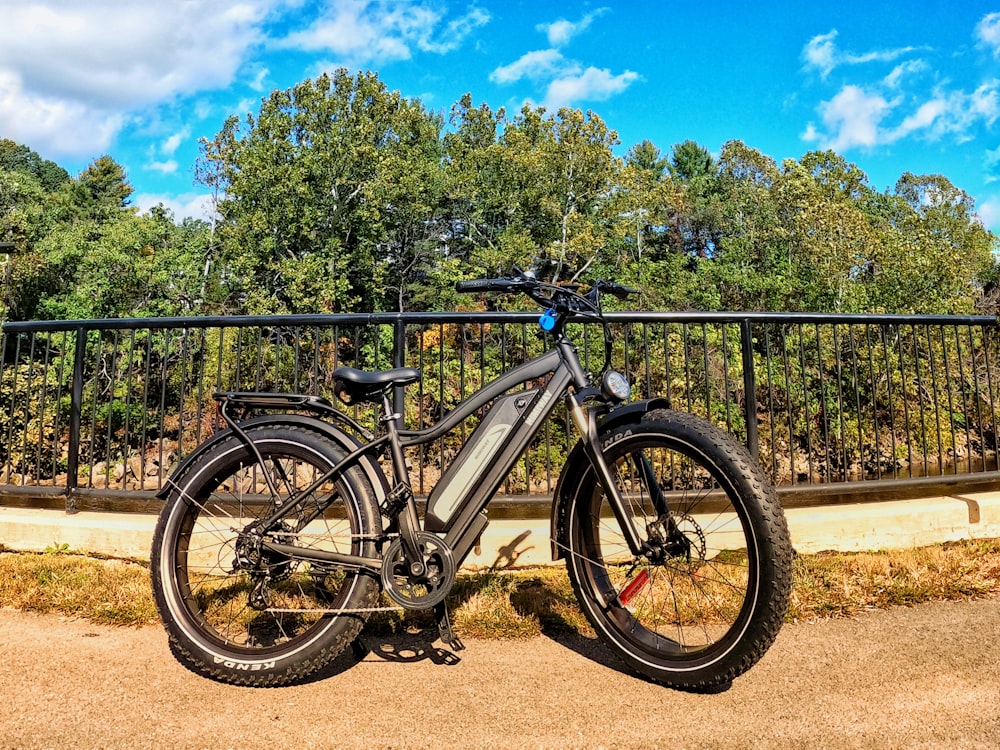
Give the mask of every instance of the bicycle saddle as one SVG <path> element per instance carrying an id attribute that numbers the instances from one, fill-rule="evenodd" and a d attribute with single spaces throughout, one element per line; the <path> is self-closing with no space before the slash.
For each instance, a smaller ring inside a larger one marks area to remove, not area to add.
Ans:
<path id="1" fill-rule="evenodd" d="M 421 379 L 421 370 L 413 368 L 398 368 L 382 371 L 367 371 L 345 366 L 334 370 L 334 388 L 337 395 L 344 403 L 349 404 L 378 400 L 387 389 L 393 386 L 406 386 Z"/>

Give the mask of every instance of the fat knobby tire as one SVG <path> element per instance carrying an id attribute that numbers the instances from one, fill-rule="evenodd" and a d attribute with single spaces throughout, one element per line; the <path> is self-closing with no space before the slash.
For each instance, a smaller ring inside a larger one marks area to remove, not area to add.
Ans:
<path id="1" fill-rule="evenodd" d="M 234 435 L 215 444 L 180 477 L 174 479 L 174 487 L 160 515 L 154 535 L 151 556 L 151 575 L 156 605 L 167 632 L 173 652 L 180 662 L 198 674 L 226 683 L 250 686 L 278 686 L 298 682 L 324 667 L 350 645 L 364 625 L 365 614 L 316 615 L 316 623 L 287 642 L 270 646 L 229 644 L 205 622 L 190 583 L 185 561 L 188 557 L 186 537 L 198 515 L 207 510 L 205 498 L 232 475 L 257 462 L 244 444 Z M 283 456 L 325 470 L 345 456 L 341 449 L 319 433 L 301 428 L 268 426 L 247 431 L 263 456 Z M 355 554 L 375 556 L 380 520 L 374 493 L 361 471 L 355 468 L 345 472 L 337 484 L 352 532 L 362 541 L 356 543 Z M 359 573 L 344 577 L 338 609 L 364 609 L 374 607 L 380 590 L 376 577 Z M 219 566 L 224 572 L 227 563 L 221 554 Z"/>
<path id="2" fill-rule="evenodd" d="M 632 670 L 653 681 L 676 688 L 697 691 L 718 690 L 757 662 L 776 638 L 787 608 L 791 586 L 792 550 L 785 518 L 772 486 L 748 451 L 728 434 L 694 415 L 666 410 L 649 411 L 638 423 L 617 426 L 599 436 L 607 462 L 627 462 L 631 456 L 660 451 L 696 468 L 702 477 L 711 474 L 714 488 L 725 487 L 732 510 L 728 515 L 739 518 L 745 546 L 746 592 L 739 594 L 741 606 L 724 635 L 709 634 L 713 625 L 701 625 L 706 643 L 696 648 L 678 648 L 679 639 L 665 626 L 644 625 L 634 611 L 641 595 L 629 593 L 631 610 L 617 598 L 620 586 L 608 583 L 612 574 L 601 542 L 609 513 L 596 519 L 604 492 L 590 468 L 573 496 L 562 500 L 570 505 L 560 516 L 566 528 L 556 530 L 568 548 L 566 558 L 569 576 L 584 612 L 598 634 Z M 689 565 L 695 588 L 708 586 L 696 578 L 711 569 L 713 553 L 721 560 L 728 553 L 709 552 L 715 542 L 711 534 L 712 515 L 692 505 L 688 515 L 677 514 L 678 522 L 699 530 L 689 533 L 695 550 L 703 549 L 704 569 Z M 669 561 L 658 568 L 647 566 L 671 587 L 684 576 L 668 570 Z M 641 536 L 648 530 L 637 522 Z M 647 577 L 633 584 L 638 590 Z M 637 579 L 634 566 L 627 574 Z M 666 636 L 653 631 L 662 628 Z M 671 625 L 679 633 L 681 625 Z"/>

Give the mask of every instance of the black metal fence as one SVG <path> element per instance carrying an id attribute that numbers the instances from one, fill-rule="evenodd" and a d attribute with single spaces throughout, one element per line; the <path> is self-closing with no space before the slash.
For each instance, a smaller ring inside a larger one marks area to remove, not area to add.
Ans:
<path id="1" fill-rule="evenodd" d="M 508 368 L 548 347 L 535 315 L 442 313 L 320 316 L 279 316 L 9 323 L 4 326 L 0 370 L 0 494 L 10 497 L 65 496 L 70 511 L 80 497 L 124 498 L 148 496 L 162 485 L 169 468 L 218 427 L 211 393 L 216 390 L 302 391 L 330 396 L 333 369 L 343 363 L 365 368 L 421 367 L 424 380 L 396 396 L 410 427 L 432 423 L 460 400 Z M 983 317 L 853 316 L 798 314 L 613 313 L 615 345 L 612 365 L 631 378 L 634 397 L 664 396 L 673 407 L 702 415 L 745 441 L 784 491 L 800 497 L 851 495 L 871 489 L 920 492 L 943 483 L 991 485 L 998 481 L 997 436 L 1000 343 L 995 319 Z M 573 437 L 565 414 L 553 419 L 511 475 L 505 491 L 520 496 L 551 492 Z M 470 421 L 460 433 L 412 455 L 415 489 L 425 495 L 473 425 Z M 604 363 L 601 333 L 583 324 L 570 327 L 587 367 L 596 371 Z M 354 410 L 358 420 L 373 422 L 373 413 Z"/>

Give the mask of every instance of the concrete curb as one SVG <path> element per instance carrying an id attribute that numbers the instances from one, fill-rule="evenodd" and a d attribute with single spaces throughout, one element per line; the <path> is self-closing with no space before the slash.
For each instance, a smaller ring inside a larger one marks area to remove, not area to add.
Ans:
<path id="1" fill-rule="evenodd" d="M 1000 491 L 932 498 L 791 509 L 786 511 L 794 548 L 801 553 L 909 548 L 956 540 L 1000 537 Z M 38 552 L 66 545 L 72 550 L 147 561 L 156 519 L 154 515 L 87 512 L 69 515 L 62 511 L 0 507 L 0 543 L 9 550 Z M 547 519 L 493 519 L 483 536 L 481 546 L 465 562 L 466 569 L 528 567 L 552 564 Z"/>

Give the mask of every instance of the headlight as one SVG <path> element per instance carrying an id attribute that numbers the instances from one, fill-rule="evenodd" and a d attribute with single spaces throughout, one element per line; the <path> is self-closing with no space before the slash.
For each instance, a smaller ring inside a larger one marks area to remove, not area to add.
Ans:
<path id="1" fill-rule="evenodd" d="M 619 401 L 624 401 L 630 397 L 631 390 L 630 385 L 626 378 L 619 372 L 612 370 L 607 370 L 602 377 L 602 391 L 609 400 Z"/>

